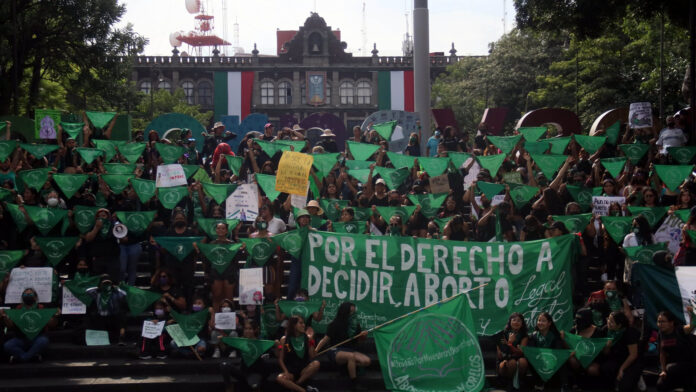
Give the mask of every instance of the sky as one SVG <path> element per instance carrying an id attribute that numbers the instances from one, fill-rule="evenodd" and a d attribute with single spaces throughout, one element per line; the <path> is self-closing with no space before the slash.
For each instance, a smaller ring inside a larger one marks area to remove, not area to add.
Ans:
<path id="1" fill-rule="evenodd" d="M 341 40 L 347 43 L 347 51 L 356 56 L 371 55 L 372 44 L 376 43 L 380 56 L 402 56 L 402 40 L 407 30 L 407 12 L 409 33 L 413 33 L 412 18 L 412 0 L 233 0 L 201 0 L 203 7 L 215 16 L 215 31 L 218 36 L 223 36 L 223 1 L 227 8 L 227 40 L 233 43 L 233 29 L 235 21 L 239 24 L 239 43 L 246 53 L 251 51 L 255 42 L 261 54 L 276 55 L 276 30 L 297 30 L 312 12 L 317 12 L 331 28 L 341 30 Z M 507 33 L 513 27 L 515 14 L 512 0 L 429 0 L 430 52 L 448 52 L 453 42 L 458 55 L 483 55 L 488 53 L 488 44 L 497 40 L 503 33 L 503 9 L 507 9 Z M 171 55 L 172 46 L 168 43 L 170 33 L 178 31 L 186 32 L 194 29 L 194 15 L 187 12 L 184 0 L 119 0 L 127 9 L 118 27 L 131 23 L 137 33 L 149 39 L 149 43 L 145 49 L 145 55 Z M 366 32 L 367 54 L 362 53 L 362 34 L 364 24 Z M 365 6 L 365 23 L 363 23 L 363 2 Z M 180 50 L 186 50 L 185 44 Z"/>

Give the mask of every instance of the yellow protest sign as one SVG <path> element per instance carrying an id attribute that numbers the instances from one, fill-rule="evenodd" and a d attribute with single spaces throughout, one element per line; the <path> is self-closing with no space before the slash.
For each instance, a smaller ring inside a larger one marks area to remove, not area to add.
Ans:
<path id="1" fill-rule="evenodd" d="M 282 155 L 279 164 L 276 179 L 275 190 L 281 192 L 298 195 L 307 195 L 307 190 L 310 170 L 313 163 L 313 157 L 312 155 L 291 151 L 285 151 Z"/>

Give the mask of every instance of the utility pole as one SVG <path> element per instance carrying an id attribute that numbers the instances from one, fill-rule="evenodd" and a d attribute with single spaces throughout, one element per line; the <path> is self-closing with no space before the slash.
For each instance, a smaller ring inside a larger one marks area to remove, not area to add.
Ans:
<path id="1" fill-rule="evenodd" d="M 413 22 L 414 28 L 414 49 L 413 53 L 414 75 L 414 95 L 415 111 L 419 114 L 419 118 L 421 126 L 421 140 L 427 140 L 432 134 L 430 122 L 431 116 L 431 98 L 429 43 L 429 21 L 428 0 L 414 0 Z M 422 155 L 426 156 L 426 143 L 421 143 L 421 150 Z"/>

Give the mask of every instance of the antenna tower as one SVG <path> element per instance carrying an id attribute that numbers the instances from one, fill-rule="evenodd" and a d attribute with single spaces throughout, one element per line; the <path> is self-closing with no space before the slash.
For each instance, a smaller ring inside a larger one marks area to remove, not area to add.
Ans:
<path id="1" fill-rule="evenodd" d="M 362 45 L 360 50 L 362 56 L 367 56 L 368 51 L 367 48 L 367 33 L 366 10 L 366 3 L 367 2 L 363 1 L 362 6 L 362 20 L 361 31 Z"/>
<path id="2" fill-rule="evenodd" d="M 228 16 L 227 1 L 225 0 L 221 0 L 221 8 L 223 17 L 222 36 L 223 40 L 227 40 L 229 39 L 228 30 Z M 227 50 L 228 52 L 228 48 L 225 46 L 223 46 L 222 51 L 224 56 L 228 55 Z"/>

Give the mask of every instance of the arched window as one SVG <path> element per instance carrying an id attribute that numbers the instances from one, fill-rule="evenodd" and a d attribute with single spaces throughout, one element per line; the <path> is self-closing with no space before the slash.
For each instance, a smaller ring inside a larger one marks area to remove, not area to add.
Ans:
<path id="1" fill-rule="evenodd" d="M 341 104 L 354 104 L 354 90 L 353 83 L 349 82 L 342 82 L 339 87 L 339 91 L 340 101 Z"/>
<path id="2" fill-rule="evenodd" d="M 278 84 L 278 104 L 292 104 L 292 89 L 290 83 L 285 81 Z"/>
<path id="3" fill-rule="evenodd" d="M 194 83 L 191 81 L 185 81 L 181 83 L 181 87 L 184 91 L 186 99 L 187 104 L 193 104 L 194 102 Z"/>
<path id="4" fill-rule="evenodd" d="M 272 82 L 262 82 L 260 86 L 261 90 L 261 104 L 270 105 L 274 104 L 274 86 Z"/>
<path id="5" fill-rule="evenodd" d="M 203 105 L 212 105 L 213 92 L 211 83 L 207 81 L 201 81 L 198 85 L 198 104 Z"/>
<path id="6" fill-rule="evenodd" d="M 361 81 L 357 83 L 357 104 L 371 104 L 372 89 L 370 83 L 365 81 Z"/>
<path id="7" fill-rule="evenodd" d="M 162 89 L 166 90 L 171 93 L 171 87 L 172 87 L 170 82 L 166 80 L 163 80 L 158 83 L 158 89 Z"/>
<path id="8" fill-rule="evenodd" d="M 139 91 L 144 93 L 145 94 L 149 94 L 151 93 L 152 85 L 151 81 L 147 80 L 140 82 L 140 86 Z"/>

